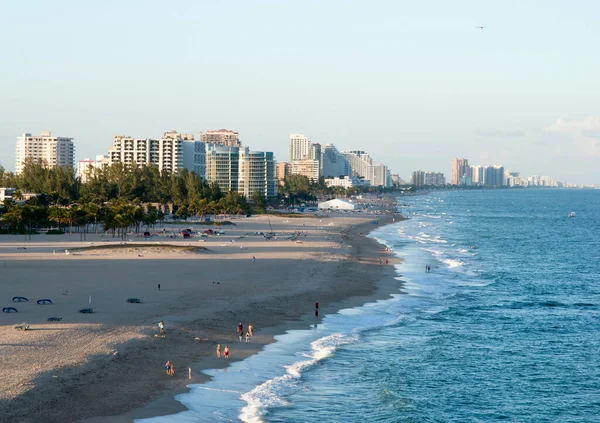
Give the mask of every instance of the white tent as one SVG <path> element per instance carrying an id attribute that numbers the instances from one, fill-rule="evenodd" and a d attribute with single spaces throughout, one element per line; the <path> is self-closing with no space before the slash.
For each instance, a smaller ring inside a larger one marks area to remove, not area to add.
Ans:
<path id="1" fill-rule="evenodd" d="M 319 209 L 325 209 L 354 210 L 356 205 L 347 200 L 337 198 L 331 200 L 319 203 L 318 206 Z"/>

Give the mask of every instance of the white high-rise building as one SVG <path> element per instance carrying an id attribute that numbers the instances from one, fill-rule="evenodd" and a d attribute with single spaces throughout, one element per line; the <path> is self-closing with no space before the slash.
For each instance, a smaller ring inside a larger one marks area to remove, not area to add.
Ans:
<path id="1" fill-rule="evenodd" d="M 153 165 L 158 167 L 161 172 L 168 172 L 173 173 L 184 167 L 184 142 L 191 141 L 188 134 L 179 134 L 173 131 L 165 133 L 164 137 L 160 139 L 142 139 L 121 135 L 114 137 L 114 143 L 113 147 L 109 148 L 108 155 L 110 164 L 119 162 L 128 165 Z"/>
<path id="2" fill-rule="evenodd" d="M 15 173 L 20 174 L 23 169 L 23 164 L 26 159 L 32 159 L 38 162 L 43 163 L 50 168 L 57 166 L 74 166 L 74 149 L 73 138 L 59 137 L 53 137 L 49 131 L 45 131 L 38 136 L 33 136 L 29 133 L 25 133 L 21 136 L 17 138 L 15 160 Z"/>
<path id="3" fill-rule="evenodd" d="M 311 157 L 312 144 L 307 137 L 302 134 L 290 134 L 289 139 L 289 161 L 292 162 L 295 160 L 302 160 L 308 158 L 315 158 Z"/>

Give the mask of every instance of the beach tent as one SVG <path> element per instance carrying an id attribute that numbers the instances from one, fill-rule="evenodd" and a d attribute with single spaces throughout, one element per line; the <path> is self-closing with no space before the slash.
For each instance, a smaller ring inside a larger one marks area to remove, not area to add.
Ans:
<path id="1" fill-rule="evenodd" d="M 336 198 L 328 201 L 318 203 L 318 208 L 322 210 L 332 209 L 337 210 L 355 210 L 355 204 L 347 200 L 343 199 Z"/>

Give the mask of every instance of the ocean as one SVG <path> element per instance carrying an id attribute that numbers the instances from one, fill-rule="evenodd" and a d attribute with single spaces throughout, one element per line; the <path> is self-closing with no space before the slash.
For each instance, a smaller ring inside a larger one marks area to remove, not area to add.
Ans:
<path id="1" fill-rule="evenodd" d="M 439 192 L 398 198 L 399 208 L 410 220 L 382 227 L 370 234 L 406 261 L 396 266 L 401 292 L 389 298 L 326 316 L 321 324 L 281 335 L 261 352 L 224 370 L 207 371 L 215 378 L 204 385 L 191 385 L 191 392 L 175 397 L 190 410 L 176 415 L 140 420 L 144 422 L 321 422 L 600 422 L 600 191 L 543 189 L 535 190 L 492 190 Z M 424 272 L 427 264 L 431 265 L 431 273 Z M 577 217 L 567 217 L 573 210 Z"/>

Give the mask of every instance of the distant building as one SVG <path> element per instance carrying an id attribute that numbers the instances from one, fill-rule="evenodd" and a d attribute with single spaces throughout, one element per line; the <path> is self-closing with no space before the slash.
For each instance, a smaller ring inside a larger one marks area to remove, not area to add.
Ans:
<path id="1" fill-rule="evenodd" d="M 390 178 L 391 178 L 392 185 L 396 186 L 401 185 L 402 185 L 401 182 L 402 180 L 399 174 L 392 174 Z"/>
<path id="2" fill-rule="evenodd" d="M 210 182 L 216 182 L 224 192 L 230 191 L 238 192 L 239 163 L 240 147 L 227 146 L 216 144 L 206 144 L 206 179 Z"/>
<path id="3" fill-rule="evenodd" d="M 321 159 L 322 175 L 326 178 L 331 178 L 345 176 L 350 176 L 351 171 L 350 166 L 343 154 L 341 154 L 333 144 L 326 144 L 322 149 Z"/>
<path id="4" fill-rule="evenodd" d="M 271 198 L 275 196 L 277 192 L 277 182 L 275 174 L 275 164 L 273 152 L 251 151 L 247 148 L 240 149 L 239 160 L 238 193 L 251 200 L 253 195 L 256 191 L 260 192 L 264 197 Z"/>
<path id="5" fill-rule="evenodd" d="M 163 138 L 159 139 L 142 139 L 121 135 L 115 136 L 113 142 L 113 147 L 109 148 L 108 153 L 109 162 L 111 165 L 115 163 L 122 163 L 129 166 L 155 165 L 162 172 L 175 173 L 184 167 L 184 143 L 189 141 L 190 134 L 179 134 L 173 131 L 164 134 Z"/>
<path id="6" fill-rule="evenodd" d="M 301 134 L 289 134 L 289 161 L 292 162 L 296 160 L 311 159 L 315 159 L 316 155 L 313 149 L 313 145 L 305 135 Z"/>
<path id="7" fill-rule="evenodd" d="M 250 151 L 248 147 L 244 148 L 214 144 L 206 144 L 206 179 L 210 182 L 216 182 L 224 192 L 233 191 L 251 200 L 254 192 L 259 191 L 266 197 L 272 197 L 276 195 L 276 181 L 274 156 L 272 152 Z"/>
<path id="8" fill-rule="evenodd" d="M 319 180 L 320 174 L 320 162 L 317 160 L 307 158 L 302 160 L 295 160 L 291 162 L 291 170 L 290 174 L 298 175 L 302 175 L 308 177 L 311 181 L 315 182 Z"/>
<path id="9" fill-rule="evenodd" d="M 98 155 L 95 160 L 87 158 L 83 160 L 78 161 L 77 168 L 77 175 L 80 179 L 82 183 L 87 183 L 90 173 L 95 169 L 100 169 L 109 164 L 108 156 L 104 155 Z"/>
<path id="10" fill-rule="evenodd" d="M 348 176 L 345 176 L 342 178 L 337 177 L 333 178 L 325 178 L 324 181 L 327 187 L 341 187 L 345 189 L 360 186 L 369 186 L 369 181 L 363 180 L 356 178 L 352 178 Z"/>
<path id="11" fill-rule="evenodd" d="M 308 177 L 314 181 L 318 180 L 321 175 L 321 145 L 319 144 L 310 142 L 308 138 L 302 134 L 290 134 L 289 139 L 289 145 L 290 173 L 303 175 Z"/>
<path id="12" fill-rule="evenodd" d="M 455 158 L 452 162 L 452 166 L 451 181 L 452 185 L 461 185 L 461 179 L 465 176 L 470 176 L 470 168 L 468 163 L 468 159 L 460 158 Z"/>
<path id="13" fill-rule="evenodd" d="M 291 167 L 290 163 L 286 162 L 281 162 L 276 164 L 276 175 L 279 185 L 283 186 L 286 177 L 291 171 Z"/>
<path id="14" fill-rule="evenodd" d="M 426 186 L 444 186 L 446 183 L 445 177 L 443 173 L 435 172 L 426 172 L 418 170 L 411 173 L 411 184 L 417 187 Z"/>
<path id="15" fill-rule="evenodd" d="M 380 186 L 387 187 L 390 183 L 389 171 L 386 165 L 380 164 L 375 164 L 369 154 L 361 150 L 356 150 L 352 151 L 345 151 L 341 153 L 345 158 L 349 166 L 351 176 L 367 179 L 372 186 Z"/>
<path id="16" fill-rule="evenodd" d="M 206 142 L 198 141 L 191 139 L 184 140 L 183 145 L 183 167 L 189 171 L 193 171 L 194 172 L 203 178 L 206 178 Z"/>
<path id="17" fill-rule="evenodd" d="M 57 166 L 67 166 L 73 168 L 74 164 L 74 149 L 73 138 L 61 137 L 52 136 L 50 131 L 46 131 L 37 136 L 33 136 L 29 133 L 25 133 L 17 139 L 15 155 L 15 172 L 17 175 L 22 173 L 24 163 L 26 159 L 31 159 L 39 163 L 43 163 L 50 168 Z"/>
<path id="18" fill-rule="evenodd" d="M 230 130 L 224 129 L 217 130 L 211 130 L 204 133 L 200 132 L 200 141 L 209 144 L 216 144 L 224 146 L 235 147 L 240 147 L 241 145 L 238 132 Z"/>
<path id="19" fill-rule="evenodd" d="M 328 201 L 318 203 L 318 208 L 324 210 L 332 209 L 335 210 L 355 210 L 355 204 L 347 200 L 343 199 L 336 198 Z"/>

